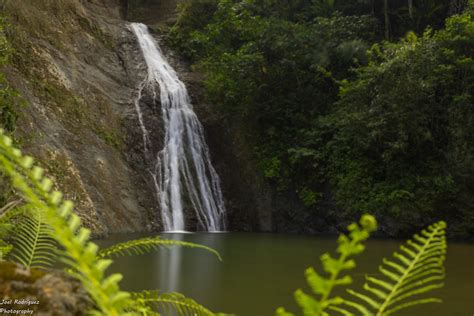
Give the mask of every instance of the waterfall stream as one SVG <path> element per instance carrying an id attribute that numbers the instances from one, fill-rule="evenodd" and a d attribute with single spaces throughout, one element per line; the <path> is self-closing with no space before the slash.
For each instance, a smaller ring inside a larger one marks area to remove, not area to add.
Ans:
<path id="1" fill-rule="evenodd" d="M 185 85 L 178 77 L 176 72 L 168 63 L 157 42 L 149 32 L 146 25 L 138 23 L 132 23 L 131 28 L 137 39 L 147 67 L 147 77 L 140 85 L 135 105 L 143 137 L 145 154 L 154 156 L 154 160 L 150 169 L 155 185 L 158 199 L 160 204 L 163 224 L 166 231 L 184 231 L 186 210 L 194 210 L 198 223 L 198 229 L 203 229 L 207 231 L 220 231 L 225 230 L 225 207 L 221 190 L 219 177 L 211 163 L 209 150 L 205 141 L 203 128 L 194 111 Z M 164 132 L 163 148 L 158 153 L 150 153 L 151 147 L 150 134 L 143 117 L 140 101 L 145 92 L 150 90 L 155 103 L 159 92 Z"/>

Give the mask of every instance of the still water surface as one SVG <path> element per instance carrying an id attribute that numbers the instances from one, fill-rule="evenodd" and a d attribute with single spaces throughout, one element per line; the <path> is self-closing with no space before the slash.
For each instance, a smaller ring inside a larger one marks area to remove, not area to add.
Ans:
<path id="1" fill-rule="evenodd" d="M 203 244 L 218 250 L 224 259 L 222 263 L 212 254 L 202 250 L 185 248 L 161 249 L 155 253 L 132 257 L 117 258 L 111 270 L 124 273 L 124 279 L 121 284 L 124 289 L 132 291 L 159 289 L 165 291 L 178 291 L 194 299 L 214 311 L 230 313 L 242 316 L 272 316 L 277 306 L 285 306 L 287 310 L 298 312 L 292 297 L 294 289 L 303 288 L 308 292 L 303 275 L 305 268 L 312 266 L 319 266 L 319 257 L 323 252 L 335 249 L 336 242 L 334 237 L 324 237 L 270 234 L 226 233 L 214 233 L 178 234 L 162 234 L 163 238 L 175 239 Z M 444 304 L 433 304 L 411 309 L 396 315 L 417 316 L 474 316 L 474 244 L 463 244 L 451 242 L 448 248 L 446 286 L 435 293 L 444 300 Z M 372 240 L 368 243 L 366 252 L 357 259 L 358 266 L 354 275 L 356 282 L 362 282 L 365 272 L 377 274 L 377 267 L 384 256 L 389 257 L 401 242 L 390 240 Z M 113 235 L 99 243 L 102 247 L 128 239 L 142 237 L 143 235 Z"/>

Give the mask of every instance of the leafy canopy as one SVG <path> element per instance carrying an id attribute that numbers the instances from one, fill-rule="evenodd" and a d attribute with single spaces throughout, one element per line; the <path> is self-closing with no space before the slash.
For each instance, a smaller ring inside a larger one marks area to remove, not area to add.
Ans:
<path id="1" fill-rule="evenodd" d="M 394 227 L 388 227 L 391 234 L 405 234 L 441 218 L 449 219 L 455 227 L 454 233 L 463 236 L 474 234 L 473 198 L 474 160 L 472 91 L 474 69 L 472 60 L 473 42 L 472 8 L 447 18 L 449 10 L 448 1 L 414 1 L 410 9 L 407 2 L 391 2 L 388 9 L 392 42 L 380 41 L 384 23 L 383 1 L 276 1 L 198 0 L 183 4 L 180 18 L 171 32 L 171 42 L 205 74 L 207 95 L 228 125 L 254 149 L 250 154 L 263 175 L 279 195 L 298 198 L 302 207 L 275 211 L 276 220 L 296 229 L 315 225 L 322 216 L 331 222 L 375 211 L 380 220 L 391 219 Z"/>

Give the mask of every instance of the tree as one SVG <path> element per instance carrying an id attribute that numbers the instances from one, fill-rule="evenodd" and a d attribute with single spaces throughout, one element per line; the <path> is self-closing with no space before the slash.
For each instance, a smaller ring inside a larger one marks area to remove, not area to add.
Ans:
<path id="1" fill-rule="evenodd" d="M 387 40 L 390 38 L 390 26 L 389 13 L 389 9 L 388 0 L 384 0 L 384 15 L 385 27 L 385 31 L 384 33 Z"/>
<path id="2" fill-rule="evenodd" d="M 459 14 L 463 12 L 467 6 L 468 2 L 468 0 L 451 0 L 450 2 L 449 13 L 450 15 Z"/>

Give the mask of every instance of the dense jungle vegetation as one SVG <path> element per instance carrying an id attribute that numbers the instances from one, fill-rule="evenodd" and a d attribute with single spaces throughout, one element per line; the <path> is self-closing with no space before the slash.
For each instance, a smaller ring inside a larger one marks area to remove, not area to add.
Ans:
<path id="1" fill-rule="evenodd" d="M 221 259 L 219 253 L 205 246 L 176 240 L 163 239 L 159 236 L 127 241 L 102 250 L 90 238 L 91 231 L 82 226 L 81 219 L 73 210 L 73 202 L 64 199 L 61 192 L 52 189 L 53 182 L 43 175 L 45 170 L 35 165 L 32 157 L 23 155 L 20 150 L 12 146 L 13 141 L 0 130 L 0 170 L 9 176 L 12 185 L 25 202 L 21 207 L 9 206 L 2 208 L 0 215 L 0 259 L 2 278 L 21 267 L 29 270 L 23 273 L 23 279 L 31 280 L 43 276 L 39 269 L 49 268 L 57 259 L 68 266 L 67 272 L 79 281 L 92 301 L 87 304 L 88 314 L 113 316 L 126 315 L 150 315 L 217 316 L 225 314 L 217 314 L 178 293 L 162 293 L 158 291 L 126 292 L 121 290 L 119 283 L 123 277 L 120 273 L 106 274 L 107 268 L 114 263 L 113 257 L 144 254 L 160 247 L 181 246 L 207 250 Z M 314 268 L 308 268 L 305 273 L 306 279 L 313 293 L 308 295 L 298 288 L 293 295 L 304 315 L 323 316 L 333 312 L 343 315 L 373 315 L 386 316 L 416 305 L 442 302 L 437 298 L 419 298 L 419 294 L 424 294 L 443 287 L 445 274 L 444 263 L 447 247 L 445 235 L 446 223 L 441 221 L 416 234 L 393 255 L 395 261 L 384 259 L 379 269 L 381 276 L 373 277 L 367 276 L 363 291 L 346 289 L 346 297 L 334 296 L 333 289 L 351 286 L 353 280 L 349 272 L 357 266 L 353 257 L 364 252 L 366 240 L 377 227 L 377 220 L 371 215 L 364 214 L 359 221 L 348 226 L 348 235 L 342 234 L 338 237 L 337 257 L 325 252 L 320 258 L 323 274 L 318 273 Z M 22 298 L 23 292 L 7 290 L 9 297 Z M 281 306 L 276 312 L 277 316 L 293 316 Z M 17 310 L 0 308 L 0 312 L 12 313 Z M 1 303 L 16 307 L 19 303 L 4 303 L 5 299 Z M 84 310 L 77 314 L 85 314 Z"/>
<path id="2" fill-rule="evenodd" d="M 348 224 L 338 238 L 336 251 L 322 253 L 317 268 L 307 268 L 304 274 L 308 287 L 294 291 L 295 303 L 304 315 L 391 315 L 412 306 L 442 301 L 430 291 L 444 287 L 447 225 L 451 234 L 460 237 L 474 237 L 474 121 L 472 101 L 474 36 L 471 1 L 373 0 L 196 0 L 183 3 L 177 23 L 171 30 L 169 40 L 205 77 L 207 96 L 229 127 L 240 132 L 255 149 L 254 155 L 263 175 L 281 196 L 296 194 L 305 210 L 288 209 L 281 217 L 302 222 L 315 215 Z M 74 209 L 74 203 L 57 186 L 39 160 L 20 151 L 22 140 L 15 138 L 20 104 L 25 103 L 7 81 L 8 75 L 0 72 L 0 250 L 0 281 L 34 283 L 63 265 L 60 277 L 78 290 L 69 295 L 85 297 L 86 304 L 74 314 L 108 315 L 220 315 L 179 293 L 156 290 L 131 291 L 121 285 L 123 274 L 111 269 L 118 257 L 144 254 L 158 249 L 179 246 L 204 250 L 223 260 L 217 251 L 207 246 L 156 236 L 130 240 L 102 248 L 92 240 L 93 231 Z M 397 249 L 390 259 L 383 259 L 377 272 L 366 275 L 361 285 L 355 279 L 359 272 L 354 270 L 370 236 L 378 230 L 400 235 L 417 230 L 423 226 L 429 226 Z M 0 17 L 0 69 L 5 69 L 19 53 L 7 33 L 16 29 Z M 33 296 L 24 287 L 7 285 L 0 288 L 7 297 L 16 299 Z M 276 316 L 292 316 L 291 307 L 278 307 L 281 303 L 275 300 Z M 84 22 L 110 49 L 114 48 L 101 31 Z M 53 291 L 50 281 L 38 289 L 49 293 Z M 73 110 L 81 109 L 81 102 L 71 102 Z M 121 150 L 121 146 L 111 141 L 114 150 Z M 396 229 L 384 231 L 392 222 Z M 145 270 L 145 266 L 133 266 L 134 270 Z M 69 299 L 65 307 L 71 315 Z"/>
<path id="3" fill-rule="evenodd" d="M 262 172 L 280 194 L 296 194 L 305 206 L 303 212 L 292 210 L 280 215 L 290 221 L 298 219 L 303 223 L 313 215 L 336 219 L 353 218 L 364 212 L 376 214 L 383 224 L 396 223 L 393 233 L 402 234 L 438 219 L 447 219 L 451 224 L 451 233 L 459 237 L 474 236 L 474 128 L 474 109 L 472 104 L 473 76 L 474 26 L 469 6 L 466 1 L 424 1 L 272 0 L 196 0 L 182 5 L 180 18 L 171 32 L 171 41 L 206 77 L 207 94 L 229 125 L 240 130 L 255 149 L 255 157 Z"/>

